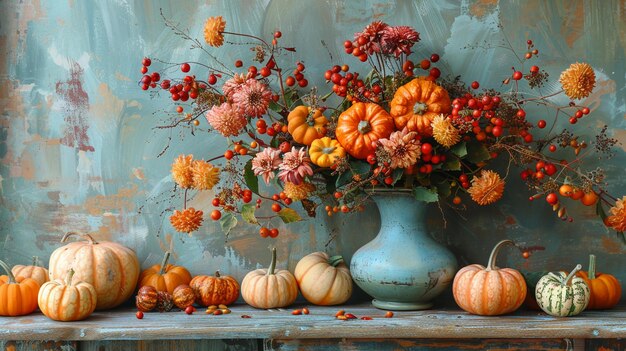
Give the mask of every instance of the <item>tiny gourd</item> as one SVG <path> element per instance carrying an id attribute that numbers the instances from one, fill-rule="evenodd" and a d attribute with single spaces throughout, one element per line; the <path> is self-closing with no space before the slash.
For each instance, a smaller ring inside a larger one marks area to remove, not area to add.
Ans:
<path id="1" fill-rule="evenodd" d="M 49 281 L 49 273 L 47 269 L 42 266 L 40 261 L 37 256 L 33 256 L 33 260 L 32 265 L 17 265 L 13 266 L 11 270 L 16 279 L 21 281 L 21 279 L 26 278 L 30 278 L 36 280 L 41 287 L 45 282 Z"/>
<path id="2" fill-rule="evenodd" d="M 340 115 L 337 122 L 336 133 L 336 138 L 343 148 L 352 156 L 357 159 L 365 159 L 370 155 L 375 153 L 377 147 L 376 143 L 379 139 L 388 138 L 395 129 L 393 119 L 382 107 L 375 103 L 367 103 L 359 102 L 354 104 Z"/>
<path id="3" fill-rule="evenodd" d="M 275 271 L 276 261 L 276 249 L 272 248 L 272 259 L 268 269 L 258 269 L 250 272 L 244 277 L 241 287 L 241 294 L 246 303 L 256 308 L 266 309 L 284 307 L 291 305 L 297 297 L 298 293 L 298 287 L 294 276 L 287 270 L 281 270 Z"/>
<path id="4" fill-rule="evenodd" d="M 549 315 L 560 317 L 573 316 L 578 314 L 585 310 L 589 301 L 590 293 L 589 287 L 585 281 L 575 274 L 583 268 L 579 263 L 570 274 L 563 272 L 553 273 L 549 273 L 541 278 L 537 284 L 535 292 L 537 302 L 540 308 Z"/>
<path id="5" fill-rule="evenodd" d="M 527 288 L 524 278 L 520 272 L 511 268 L 498 268 L 495 264 L 498 252 L 506 244 L 514 245 L 512 240 L 501 240 L 493 249 L 490 255 L 487 267 L 478 264 L 474 264 L 461 268 L 455 276 L 453 283 L 453 295 L 456 302 L 462 309 L 472 314 L 493 316 L 509 313 L 518 309 L 524 301 L 527 293 Z"/>
<path id="6" fill-rule="evenodd" d="M 182 310 L 189 306 L 193 305 L 195 299 L 195 295 L 193 290 L 190 286 L 185 284 L 186 285 L 180 285 L 173 290 L 172 296 L 172 300 L 175 306 Z"/>
<path id="7" fill-rule="evenodd" d="M 587 272 L 581 270 L 576 274 L 586 282 L 590 289 L 590 297 L 587 309 L 591 310 L 604 309 L 608 309 L 613 307 L 620 301 L 622 290 L 620 283 L 614 276 L 609 274 L 596 272 L 596 257 L 592 254 L 589 261 L 589 267 Z"/>
<path id="8" fill-rule="evenodd" d="M 38 295 L 38 305 L 43 314 L 49 318 L 58 321 L 76 321 L 85 319 L 93 313 L 96 308 L 97 302 L 97 294 L 94 287 L 91 284 L 83 282 L 73 283 L 74 270 L 70 268 L 63 281 L 59 279 L 47 282 L 41 288 Z"/>
<path id="9" fill-rule="evenodd" d="M 138 291 L 136 298 L 136 306 L 138 310 L 144 312 L 148 312 L 156 308 L 158 301 L 158 292 L 156 288 L 152 286 L 148 285 L 143 285 Z"/>
<path id="10" fill-rule="evenodd" d="M 195 295 L 196 303 L 203 306 L 218 305 L 229 305 L 235 302 L 239 296 L 240 290 L 240 286 L 236 279 L 231 276 L 225 275 L 220 275 L 219 271 L 213 276 L 201 275 L 194 277 L 191 281 L 190 285 L 193 290 Z"/>
<path id="11" fill-rule="evenodd" d="M 288 131 L 296 142 L 309 146 L 316 139 L 323 137 L 326 133 L 326 126 L 328 121 L 320 109 L 316 109 L 313 111 L 311 107 L 303 106 L 298 106 L 289 113 L 288 118 Z"/>
<path id="12" fill-rule="evenodd" d="M 434 118 L 440 114 L 447 114 L 451 109 L 451 101 L 448 92 L 434 82 L 421 77 L 415 79 L 400 87 L 396 92 L 390 104 L 390 113 L 393 118 L 397 129 L 402 130 L 405 126 L 410 131 L 415 131 L 424 137 L 428 137 L 432 136 L 432 128 L 431 124 Z"/>
<path id="13" fill-rule="evenodd" d="M 0 267 L 8 274 L 0 276 L 0 316 L 18 316 L 30 314 L 37 308 L 37 295 L 40 288 L 39 284 L 34 279 L 28 278 L 24 278 L 18 282 L 6 263 L 0 260 Z"/>
<path id="14" fill-rule="evenodd" d="M 344 149 L 337 140 L 332 139 L 328 137 L 324 137 L 319 139 L 315 139 L 311 144 L 309 150 L 309 155 L 311 159 L 311 162 L 320 167 L 327 168 L 332 166 L 336 163 L 338 159 L 345 157 L 346 153 Z"/>
<path id="15" fill-rule="evenodd" d="M 305 299 L 313 304 L 327 306 L 341 304 L 345 302 L 350 298 L 353 288 L 352 279 L 349 270 L 341 256 L 337 256 L 329 257 L 328 253 L 320 252 L 314 252 L 302 258 L 297 264 L 294 273 L 297 282 L 301 292 Z"/>
<path id="16" fill-rule="evenodd" d="M 139 280 L 139 287 L 148 286 L 152 286 L 158 291 L 166 291 L 171 294 L 177 286 L 184 284 L 189 284 L 192 278 L 191 275 L 187 269 L 181 266 L 168 264 L 169 259 L 171 254 L 168 250 L 164 255 L 161 265 L 154 265 L 140 273 Z"/>
<path id="17" fill-rule="evenodd" d="M 85 240 L 83 241 L 72 242 L 55 250 L 50 257 L 49 270 L 51 280 L 58 279 L 64 280 L 71 267 L 75 272 L 72 278 L 76 281 L 81 281 L 93 285 L 97 293 L 97 310 L 109 309 L 117 306 L 128 300 L 134 293 L 139 274 L 139 262 L 134 251 L 118 243 L 103 241 L 98 242 L 89 234 L 80 234 L 71 232 L 64 235 L 60 242 L 65 243 L 70 237 L 77 236 Z"/>

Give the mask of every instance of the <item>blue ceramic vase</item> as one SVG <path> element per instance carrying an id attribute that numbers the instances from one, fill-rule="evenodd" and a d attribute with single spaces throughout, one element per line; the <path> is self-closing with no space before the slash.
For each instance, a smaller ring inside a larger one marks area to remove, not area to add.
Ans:
<path id="1" fill-rule="evenodd" d="M 381 218 L 381 227 L 378 236 L 355 252 L 351 261 L 351 273 L 356 284 L 373 298 L 372 303 L 376 308 L 394 310 L 422 310 L 432 307 L 432 300 L 446 289 L 451 283 L 457 268 L 457 263 L 453 254 L 433 239 L 426 230 L 425 222 L 426 204 L 415 199 L 410 191 L 393 191 L 377 190 L 372 196 L 379 210 Z"/>

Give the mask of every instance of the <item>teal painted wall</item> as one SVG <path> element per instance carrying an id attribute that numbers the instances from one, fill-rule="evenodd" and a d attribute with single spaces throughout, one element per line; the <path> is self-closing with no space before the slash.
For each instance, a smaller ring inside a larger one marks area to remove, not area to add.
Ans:
<path id="1" fill-rule="evenodd" d="M 541 65 L 554 78 L 573 61 L 586 61 L 594 67 L 598 82 L 596 91 L 583 102 L 593 108 L 593 121 L 573 127 L 588 138 L 605 123 L 622 145 L 612 160 L 588 160 L 607 169 L 609 188 L 616 197 L 626 195 L 624 168 L 626 159 L 626 2 L 617 0 L 595 1 L 403 1 L 399 0 L 329 1 L 134 1 L 128 0 L 82 1 L 0 0 L 0 257 L 12 264 L 28 263 L 32 254 L 47 259 L 66 231 L 94 232 L 102 240 L 116 240 L 136 250 L 143 267 L 158 262 L 164 250 L 172 246 L 176 260 L 186 265 L 195 273 L 207 273 L 219 269 L 240 278 L 249 270 L 268 263 L 268 247 L 278 246 L 283 267 L 293 268 L 299 258 L 311 251 L 327 248 L 348 254 L 375 234 L 378 218 L 373 207 L 366 214 L 317 219 L 282 227 L 278 239 L 260 239 L 255 228 L 241 224 L 226 238 L 217 225 L 209 220 L 192 237 L 175 233 L 168 223 L 168 209 L 181 203 L 180 194 L 174 193 L 168 170 L 173 158 L 181 152 L 205 156 L 223 141 L 204 132 L 193 136 L 186 130 L 154 130 L 164 120 L 163 109 L 172 107 L 163 100 L 152 99 L 137 86 L 143 56 L 157 57 L 170 62 L 203 60 L 200 50 L 193 50 L 164 26 L 159 11 L 200 37 L 203 23 L 208 16 L 224 15 L 229 30 L 270 36 L 277 27 L 284 33 L 281 43 L 299 47 L 293 58 L 306 61 L 310 84 L 324 86 L 323 73 L 333 59 L 346 59 L 341 43 L 374 19 L 413 26 L 422 34 L 417 57 L 436 52 L 442 56 L 442 73 L 462 74 L 464 81 L 480 80 L 482 87 L 499 87 L 513 60 L 506 50 L 461 49 L 469 43 L 501 42 L 505 36 L 521 51 L 530 37 L 540 50 Z M 626 283 L 626 246 L 595 217 L 592 209 L 573 205 L 567 208 L 576 220 L 571 224 L 560 222 L 544 202 L 527 202 L 528 193 L 516 176 L 510 176 L 505 197 L 496 205 L 458 214 L 444 209 L 447 227 L 435 206 L 429 223 L 436 238 L 452 248 L 462 262 L 485 262 L 491 246 L 504 237 L 547 248 L 524 261 L 517 252 L 501 258 L 500 264 L 529 270 L 564 269 L 586 262 L 588 253 L 597 253 L 600 270 L 609 271 Z M 251 59 L 251 53 L 244 46 L 211 51 L 220 59 L 230 63 L 240 57 Z M 191 205 L 209 212 L 211 193 L 195 196 Z M 164 156 L 158 157 L 171 136 L 173 140 Z"/>

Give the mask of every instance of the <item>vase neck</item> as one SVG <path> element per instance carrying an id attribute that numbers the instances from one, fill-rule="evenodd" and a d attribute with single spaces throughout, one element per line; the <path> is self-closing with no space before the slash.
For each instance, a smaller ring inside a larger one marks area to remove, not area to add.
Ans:
<path id="1" fill-rule="evenodd" d="M 384 227 L 401 223 L 406 230 L 423 232 L 424 226 L 424 222 L 426 211 L 426 204 L 415 199 L 411 193 L 384 193 L 382 194 L 374 194 L 373 198 L 376 203 L 380 213 L 381 219 L 381 227 Z"/>

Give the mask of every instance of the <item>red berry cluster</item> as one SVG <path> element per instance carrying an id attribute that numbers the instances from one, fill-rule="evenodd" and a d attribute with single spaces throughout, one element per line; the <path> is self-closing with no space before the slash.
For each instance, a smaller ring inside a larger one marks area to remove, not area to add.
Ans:
<path id="1" fill-rule="evenodd" d="M 342 66 L 336 65 L 325 72 L 324 76 L 326 80 L 333 83 L 332 91 L 339 97 L 348 97 L 352 101 L 370 101 L 377 102 L 380 100 L 382 89 L 379 84 L 373 84 L 370 88 L 366 87 L 362 79 L 359 78 L 359 73 L 355 72 L 349 72 L 349 65 L 344 65 Z"/>
<path id="2" fill-rule="evenodd" d="M 303 73 L 305 69 L 305 65 L 301 62 L 298 62 L 293 72 L 293 76 L 288 76 L 285 81 L 286 86 L 294 86 L 297 82 L 299 86 L 303 88 L 307 86 L 309 81 L 305 78 Z"/>

